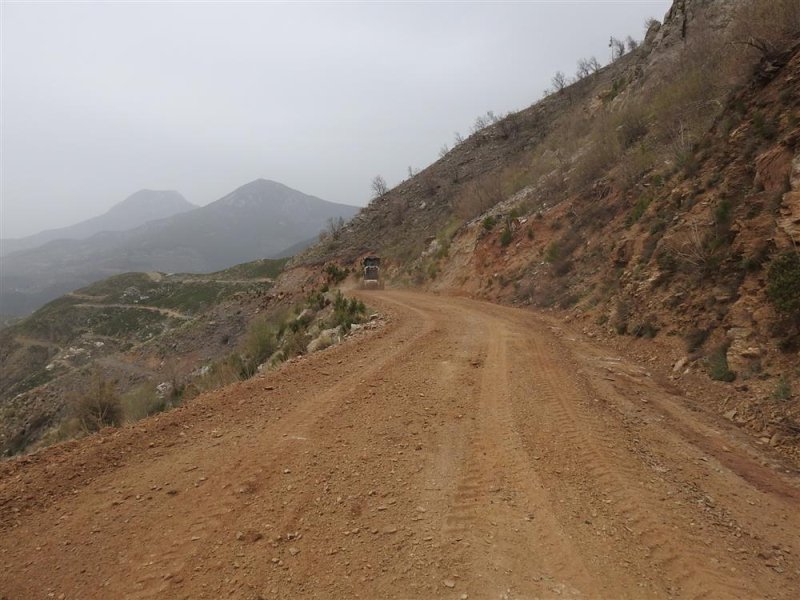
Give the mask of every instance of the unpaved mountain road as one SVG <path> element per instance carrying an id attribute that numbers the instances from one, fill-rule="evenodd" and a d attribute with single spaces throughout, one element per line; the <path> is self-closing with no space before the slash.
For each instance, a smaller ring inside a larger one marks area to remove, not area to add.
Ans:
<path id="1" fill-rule="evenodd" d="M 531 598 L 800 598 L 800 487 L 797 474 L 781 467 L 726 423 L 694 410 L 638 367 L 570 335 L 533 313 L 468 300 L 388 290 L 363 296 L 390 316 L 386 327 L 282 367 L 279 371 L 226 388 L 140 424 L 0 464 L 0 597 L 9 598 Z"/>

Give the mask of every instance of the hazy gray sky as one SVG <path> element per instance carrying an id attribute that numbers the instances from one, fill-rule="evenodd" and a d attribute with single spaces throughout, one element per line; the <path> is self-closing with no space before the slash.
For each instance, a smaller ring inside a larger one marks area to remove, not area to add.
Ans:
<path id="1" fill-rule="evenodd" d="M 455 130 L 466 134 L 477 115 L 491 109 L 497 114 L 528 106 L 538 99 L 555 71 L 574 72 L 577 59 L 593 55 L 607 63 L 609 35 L 643 37 L 645 17 L 663 18 L 671 0 L 590 2 L 383 3 L 129 2 L 2 3 L 2 237 L 15 237 L 73 223 L 95 215 L 141 188 L 178 190 L 196 204 L 207 204 L 256 177 L 268 178 L 331 201 L 362 205 L 369 199 L 371 178 L 380 172 L 392 185 L 404 177 L 408 167 L 420 168 L 433 161 L 444 143 L 451 145 Z"/>

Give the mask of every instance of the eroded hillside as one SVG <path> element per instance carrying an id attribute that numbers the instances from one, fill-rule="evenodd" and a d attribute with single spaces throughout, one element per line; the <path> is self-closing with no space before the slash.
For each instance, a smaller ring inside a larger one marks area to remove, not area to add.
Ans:
<path id="1" fill-rule="evenodd" d="M 660 360 L 669 362 L 677 377 L 696 371 L 728 385 L 718 400 L 719 409 L 773 444 L 794 444 L 800 431 L 798 352 L 800 348 L 800 63 L 800 8 L 796 2 L 725 2 L 676 1 L 662 24 L 651 23 L 643 45 L 595 74 L 590 74 L 525 110 L 479 130 L 437 162 L 372 202 L 344 231 L 300 257 L 296 264 L 353 263 L 366 252 L 382 253 L 396 282 L 515 304 L 562 310 L 592 335 L 630 346 L 642 338 L 655 338 Z"/>

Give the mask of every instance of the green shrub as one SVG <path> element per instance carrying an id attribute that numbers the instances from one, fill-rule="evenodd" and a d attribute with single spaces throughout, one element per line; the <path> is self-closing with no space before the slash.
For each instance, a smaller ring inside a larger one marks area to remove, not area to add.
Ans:
<path id="1" fill-rule="evenodd" d="M 736 374 L 730 370 L 727 359 L 727 344 L 724 344 L 714 349 L 707 359 L 710 378 L 717 381 L 731 382 L 735 380 Z"/>
<path id="2" fill-rule="evenodd" d="M 506 227 L 503 231 L 500 237 L 500 243 L 502 247 L 506 247 L 510 244 L 513 239 L 513 234 L 510 228 Z"/>
<path id="3" fill-rule="evenodd" d="M 789 251 L 777 257 L 770 266 L 767 277 L 767 296 L 780 311 L 787 313 L 800 313 L 800 254 L 796 251 Z"/>
<path id="4" fill-rule="evenodd" d="M 337 265 L 333 263 L 329 263 L 325 268 L 325 272 L 329 283 L 335 285 L 345 280 L 350 273 L 349 269 L 341 268 Z"/>
<path id="5" fill-rule="evenodd" d="M 306 306 L 315 311 L 322 310 L 327 304 L 327 302 L 324 294 L 328 291 L 328 287 L 324 285 L 322 289 L 313 291 L 306 297 Z"/>
<path id="6" fill-rule="evenodd" d="M 772 397 L 777 400 L 788 400 L 792 395 L 791 385 L 787 378 L 783 375 L 781 375 L 772 394 Z"/>
<path id="7" fill-rule="evenodd" d="M 729 199 L 722 199 L 717 205 L 715 209 L 715 219 L 717 224 L 726 225 L 730 223 L 733 207 Z"/>
<path id="8" fill-rule="evenodd" d="M 634 223 L 639 220 L 649 206 L 651 202 L 651 198 L 647 197 L 640 197 L 628 216 L 626 220 L 626 225 L 629 227 Z"/>
<path id="9" fill-rule="evenodd" d="M 360 321 L 366 312 L 366 307 L 362 301 L 354 298 L 348 299 L 338 292 L 333 304 L 334 310 L 330 323 L 332 327 L 341 326 L 344 331 L 348 331 L 353 323 Z"/>
<path id="10" fill-rule="evenodd" d="M 493 229 L 497 222 L 495 218 L 491 215 L 484 218 L 482 223 L 485 230 L 490 231 Z"/>
<path id="11" fill-rule="evenodd" d="M 544 258 L 546 262 L 550 263 L 554 262 L 560 258 L 561 254 L 558 242 L 554 241 L 549 244 L 546 249 Z"/>

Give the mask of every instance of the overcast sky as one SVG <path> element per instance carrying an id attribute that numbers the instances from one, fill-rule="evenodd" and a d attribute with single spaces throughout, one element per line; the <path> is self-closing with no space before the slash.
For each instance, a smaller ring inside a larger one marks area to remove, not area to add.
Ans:
<path id="1" fill-rule="evenodd" d="M 593 55 L 607 63 L 609 36 L 642 38 L 646 17 L 662 18 L 671 0 L 473 3 L 133 3 L 2 3 L 2 237 L 15 237 L 70 224 L 98 214 L 141 188 L 178 190 L 191 202 L 205 205 L 254 178 L 265 177 L 331 201 L 363 206 L 369 199 L 371 177 L 381 173 L 391 185 L 403 178 L 409 165 L 417 169 L 435 160 L 443 143 L 451 145 L 456 130 L 466 134 L 477 115 L 491 109 L 498 114 L 528 106 L 540 98 L 555 71 L 574 72 L 577 59 Z"/>

